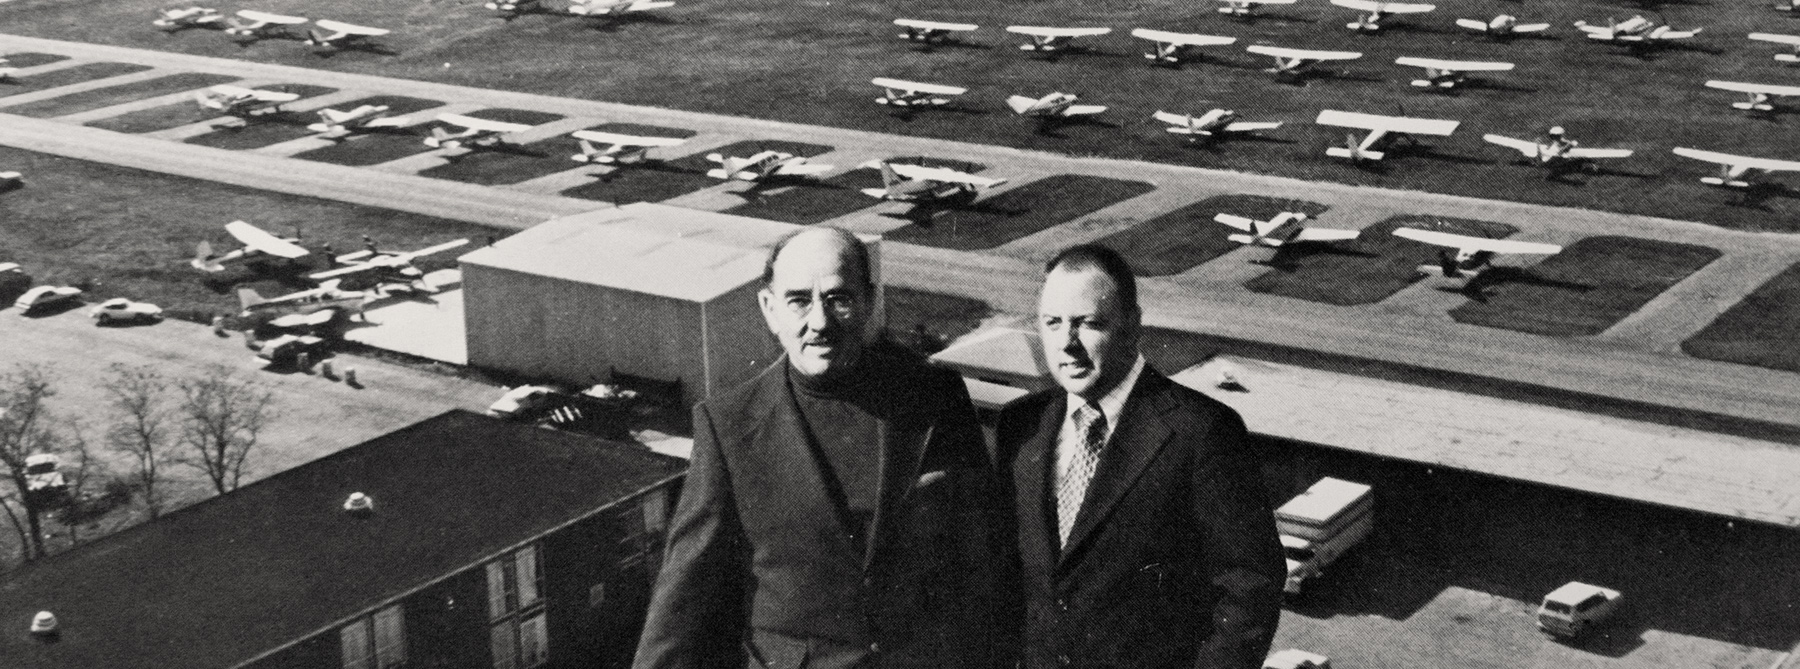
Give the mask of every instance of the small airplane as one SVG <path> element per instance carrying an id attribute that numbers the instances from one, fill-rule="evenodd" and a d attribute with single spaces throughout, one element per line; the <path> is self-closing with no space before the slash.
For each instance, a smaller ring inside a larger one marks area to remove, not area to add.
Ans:
<path id="1" fill-rule="evenodd" d="M 430 136 L 423 139 L 424 145 L 447 150 L 457 150 L 465 147 L 474 148 L 492 148 L 504 143 L 506 135 L 516 133 L 530 129 L 529 125 L 481 119 L 459 114 L 441 113 L 435 118 L 440 122 L 464 128 L 457 133 L 450 133 L 442 127 L 433 127 Z"/>
<path id="2" fill-rule="evenodd" d="M 227 20 L 228 26 L 225 31 L 228 34 L 252 40 L 274 37 L 294 37 L 287 27 L 305 24 L 310 20 L 303 17 L 289 16 L 251 10 L 240 10 L 235 13 L 235 17 Z"/>
<path id="3" fill-rule="evenodd" d="M 240 220 L 225 224 L 226 231 L 244 246 L 216 257 L 209 242 L 202 241 L 197 244 L 195 256 L 189 264 L 196 269 L 211 273 L 222 272 L 225 268 L 222 263 L 268 256 L 290 260 L 307 256 L 310 252 L 297 244 L 299 237 L 298 233 L 292 238 L 279 238 L 248 223 Z"/>
<path id="4" fill-rule="evenodd" d="M 940 96 L 956 96 L 967 92 L 966 88 L 908 81 L 889 78 L 874 78 L 872 83 L 885 89 L 883 97 L 875 98 L 875 103 L 903 108 L 939 106 L 949 103 L 949 98 Z"/>
<path id="5" fill-rule="evenodd" d="M 1691 38 L 1702 31 L 1698 28 L 1690 31 L 1675 31 L 1667 25 L 1659 25 L 1641 15 L 1635 15 L 1627 21 L 1612 23 L 1605 27 L 1587 24 L 1583 21 L 1577 21 L 1573 24 L 1585 33 L 1589 39 L 1640 46 L 1665 41 Z"/>
<path id="6" fill-rule="evenodd" d="M 317 110 L 321 122 L 308 125 L 307 129 L 313 132 L 320 133 L 323 138 L 332 139 L 341 138 L 359 130 L 401 127 L 410 124 L 410 118 L 389 116 L 390 108 L 386 105 L 362 105 L 347 112 L 328 108 Z"/>
<path id="7" fill-rule="evenodd" d="M 1248 52 L 1272 57 L 1275 61 L 1275 67 L 1263 70 L 1281 76 L 1298 76 L 1304 73 L 1312 64 L 1324 61 L 1353 60 L 1362 57 L 1361 52 L 1350 52 L 1310 50 L 1254 45 L 1246 48 Z"/>
<path id="8" fill-rule="evenodd" d="M 1327 156 L 1351 159 L 1355 162 L 1381 160 L 1386 156 L 1379 148 L 1397 136 L 1408 136 L 1418 134 L 1449 136 L 1461 123 L 1457 121 L 1424 119 L 1408 117 L 1386 116 L 1331 110 L 1322 110 L 1316 120 L 1317 124 L 1371 130 L 1369 134 L 1359 143 L 1353 134 L 1347 136 L 1347 146 L 1327 148 Z"/>
<path id="9" fill-rule="evenodd" d="M 674 5 L 674 1 L 630 0 L 573 0 L 568 9 L 568 13 L 579 16 L 602 16 L 666 8 Z"/>
<path id="10" fill-rule="evenodd" d="M 1346 24 L 1347 28 L 1359 31 L 1372 32 L 1382 30 L 1381 20 L 1384 16 L 1395 15 L 1425 13 L 1435 10 L 1435 5 L 1416 3 L 1386 2 L 1374 0 L 1330 0 L 1331 4 L 1367 13 L 1354 22 Z"/>
<path id="11" fill-rule="evenodd" d="M 834 166 L 808 162 L 808 158 L 784 152 L 765 150 L 746 158 L 728 157 L 718 153 L 707 154 L 708 161 L 719 163 L 721 167 L 709 170 L 707 176 L 724 180 L 758 181 L 773 176 L 814 176 L 831 170 Z"/>
<path id="12" fill-rule="evenodd" d="M 315 280 L 324 280 L 366 272 L 375 272 L 377 285 L 389 283 L 403 283 L 421 292 L 434 292 L 432 288 L 423 281 L 423 273 L 412 264 L 412 260 L 467 245 L 469 239 L 459 239 L 410 252 L 394 253 L 378 251 L 372 239 L 364 236 L 366 249 L 334 257 L 334 262 L 343 263 L 347 266 L 308 275 Z"/>
<path id="13" fill-rule="evenodd" d="M 157 9 L 159 17 L 152 22 L 153 25 L 168 31 L 197 27 L 219 28 L 226 18 L 216 9 L 196 6 L 183 8 Z"/>
<path id="14" fill-rule="evenodd" d="M 1550 129 L 1549 138 L 1541 141 L 1531 141 L 1493 134 L 1483 135 L 1484 141 L 1517 151 L 1525 157 L 1550 170 L 1555 174 L 1591 165 L 1593 160 L 1604 159 L 1621 159 L 1631 156 L 1634 151 L 1627 149 L 1578 148 L 1578 143 L 1565 137 L 1559 125 Z"/>
<path id="15" fill-rule="evenodd" d="M 897 36 L 903 39 L 925 43 L 942 42 L 952 41 L 951 33 L 977 30 L 978 26 L 974 24 L 950 23 L 909 19 L 895 19 L 892 23 L 906 28 L 906 32 Z"/>
<path id="16" fill-rule="evenodd" d="M 1094 28 L 1067 28 L 1028 26 L 1010 26 L 1004 29 L 1011 33 L 1029 35 L 1033 41 L 1019 46 L 1019 50 L 1042 52 L 1047 53 L 1066 50 L 1072 47 L 1066 42 L 1078 37 L 1106 35 L 1113 29 L 1104 27 Z"/>
<path id="17" fill-rule="evenodd" d="M 1540 32 L 1548 29 L 1551 25 L 1546 23 L 1520 24 L 1516 16 L 1501 14 L 1486 22 L 1473 19 L 1459 19 L 1455 21 L 1456 25 L 1472 31 L 1483 33 L 1496 38 L 1505 38 L 1520 34 Z"/>
<path id="18" fill-rule="evenodd" d="M 1775 61 L 1792 64 L 1800 62 L 1800 35 L 1793 35 L 1769 33 L 1750 33 L 1747 38 L 1754 40 L 1763 41 L 1787 45 L 1794 49 L 1793 53 L 1781 53 L 1774 56 Z"/>
<path id="19" fill-rule="evenodd" d="M 1350 230 L 1307 227 L 1299 224 L 1310 218 L 1303 212 L 1284 212 L 1268 220 L 1260 220 L 1224 213 L 1215 214 L 1214 220 L 1218 222 L 1249 233 L 1228 235 L 1228 240 L 1241 244 L 1281 249 L 1284 245 L 1314 242 L 1325 242 L 1355 239 L 1361 232 L 1357 230 Z M 1285 233 L 1276 235 L 1285 228 Z"/>
<path id="20" fill-rule="evenodd" d="M 195 92 L 195 100 L 202 108 L 215 110 L 225 114 L 242 118 L 279 112 L 281 104 L 298 99 L 299 95 L 294 93 L 253 89 L 222 84 L 213 86 L 205 90 Z"/>
<path id="21" fill-rule="evenodd" d="M 1715 163 L 1721 165 L 1721 175 L 1717 177 L 1706 177 L 1699 180 L 1705 184 L 1730 188 L 1747 189 L 1754 185 L 1744 178 L 1759 173 L 1786 171 L 1800 171 L 1800 161 L 1791 161 L 1752 157 L 1680 147 L 1675 147 L 1672 152 L 1683 157 Z"/>
<path id="22" fill-rule="evenodd" d="M 677 138 L 636 136 L 590 130 L 575 131 L 572 136 L 580 141 L 581 153 L 570 157 L 577 162 L 601 164 L 631 164 L 645 162 L 649 148 L 674 146 L 684 143 L 687 139 Z M 603 148 L 596 147 L 595 143 L 607 145 Z"/>
<path id="23" fill-rule="evenodd" d="M 1800 95 L 1800 86 L 1788 86 L 1711 80 L 1704 83 L 1706 87 L 1748 94 L 1748 100 L 1743 102 L 1735 102 L 1730 105 L 1739 110 L 1761 112 L 1774 112 L 1774 107 L 1770 102 L 1771 97 L 1783 97 Z"/>
<path id="24" fill-rule="evenodd" d="M 485 8 L 508 15 L 503 18 L 511 18 L 515 15 L 527 12 L 539 12 L 544 11 L 539 0 L 492 0 L 483 4 Z"/>
<path id="25" fill-rule="evenodd" d="M 1297 0 L 1218 0 L 1226 5 L 1216 9 L 1220 13 L 1240 18 L 1249 18 L 1253 16 L 1255 8 L 1264 5 L 1281 5 L 1294 4 Z"/>
<path id="26" fill-rule="evenodd" d="M 390 34 L 390 30 L 362 26 L 330 20 L 319 20 L 315 22 L 318 27 L 332 32 L 328 34 L 315 30 L 309 30 L 305 43 L 311 46 L 339 49 L 350 47 L 371 45 L 370 38 L 378 37 Z"/>
<path id="27" fill-rule="evenodd" d="M 1188 136 L 1189 140 L 1195 142 L 1205 139 L 1215 139 L 1224 134 L 1276 129 L 1281 126 L 1282 122 L 1246 122 L 1236 121 L 1240 117 L 1235 111 L 1223 109 L 1213 109 L 1198 117 L 1161 111 L 1154 112 L 1153 118 L 1169 125 L 1165 130 L 1170 133 Z"/>
<path id="28" fill-rule="evenodd" d="M 251 288 L 245 287 L 237 290 L 242 310 L 240 317 L 249 319 L 270 318 L 267 324 L 279 328 L 298 327 L 304 325 L 319 325 L 330 320 L 337 310 L 359 315 L 372 295 L 364 291 L 346 291 L 338 288 L 340 281 L 333 279 L 323 283 L 319 287 L 272 298 L 265 298 Z"/>
<path id="29" fill-rule="evenodd" d="M 883 187 L 862 189 L 863 194 L 873 197 L 893 201 L 926 203 L 962 197 L 972 199 L 980 189 L 1004 184 L 1007 180 L 982 177 L 952 169 L 889 162 L 884 160 L 873 160 L 858 166 L 862 168 L 879 168 L 883 179 Z"/>
<path id="30" fill-rule="evenodd" d="M 0 81 L 8 81 L 17 72 L 19 68 L 4 65 L 8 61 L 4 58 L 0 58 Z"/>
<path id="31" fill-rule="evenodd" d="M 0 171 L 0 191 L 6 191 L 22 187 L 23 183 L 22 177 L 22 173 L 15 171 Z"/>
<path id="32" fill-rule="evenodd" d="M 1077 116 L 1098 114 L 1104 112 L 1108 107 L 1096 105 L 1077 105 L 1078 96 L 1071 93 L 1053 92 L 1036 99 L 1015 95 L 1007 99 L 1008 106 L 1016 113 L 1022 116 L 1040 118 L 1065 118 Z"/>
<path id="33" fill-rule="evenodd" d="M 1179 65 L 1183 60 L 1183 53 L 1193 48 L 1233 44 L 1237 38 L 1196 34 L 1180 33 L 1140 28 L 1131 30 L 1130 35 L 1155 42 L 1154 50 L 1145 54 L 1145 58 L 1158 65 Z"/>
<path id="34" fill-rule="evenodd" d="M 1467 278 L 1471 280 L 1490 265 L 1492 258 L 1498 254 L 1555 254 L 1562 250 L 1561 246 L 1551 244 L 1498 239 L 1457 234 L 1406 227 L 1401 227 L 1392 232 L 1396 236 L 1441 247 L 1438 263 L 1418 266 L 1418 272 L 1425 274 L 1435 274 L 1450 278 Z"/>
<path id="35" fill-rule="evenodd" d="M 1514 64 L 1501 62 L 1455 61 L 1408 57 L 1396 58 L 1395 64 L 1422 68 L 1426 70 L 1426 78 L 1411 80 L 1411 86 L 1444 90 L 1451 89 L 1465 82 L 1469 72 L 1486 72 L 1509 71 L 1514 68 Z"/>

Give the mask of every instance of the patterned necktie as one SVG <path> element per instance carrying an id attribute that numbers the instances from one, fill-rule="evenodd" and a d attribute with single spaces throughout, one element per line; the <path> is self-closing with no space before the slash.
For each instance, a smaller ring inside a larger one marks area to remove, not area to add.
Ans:
<path id="1" fill-rule="evenodd" d="M 1077 409 L 1073 416 L 1079 441 L 1076 454 L 1066 471 L 1060 470 L 1056 480 L 1057 516 L 1059 536 L 1062 545 L 1066 545 L 1084 499 L 1088 486 L 1096 471 L 1101 450 L 1105 442 L 1107 424 L 1104 414 L 1092 404 L 1086 404 Z"/>

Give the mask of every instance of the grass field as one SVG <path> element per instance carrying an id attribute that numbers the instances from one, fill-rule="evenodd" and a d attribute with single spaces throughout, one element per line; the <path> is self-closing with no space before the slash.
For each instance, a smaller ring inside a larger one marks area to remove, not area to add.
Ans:
<path id="1" fill-rule="evenodd" d="M 1654 8 L 1590 1 L 1521 6 L 1515 0 L 1478 0 L 1399 20 L 1381 35 L 1361 35 L 1341 27 L 1353 12 L 1320 2 L 1277 7 L 1253 23 L 1228 19 L 1195 2 L 998 1 L 989 3 L 801 0 L 687 3 L 612 25 L 563 15 L 532 14 L 506 22 L 474 3 L 370 3 L 353 0 L 272 0 L 256 8 L 394 28 L 383 40 L 397 55 L 350 51 L 323 58 L 291 40 L 273 40 L 241 48 L 216 31 L 161 32 L 149 26 L 153 0 L 17 0 L 7 4 L 7 32 L 266 62 L 1049 150 L 1072 154 L 1118 156 L 1297 177 L 1668 216 L 1734 227 L 1783 230 L 1800 228 L 1800 199 L 1779 196 L 1750 207 L 1694 181 L 1712 168 L 1672 155 L 1668 148 L 1686 146 L 1777 158 L 1800 141 L 1792 114 L 1753 119 L 1725 106 L 1733 96 L 1700 87 L 1708 78 L 1787 84 L 1793 75 L 1769 57 L 1779 49 L 1744 39 L 1745 32 L 1779 30 L 1783 16 L 1763 2 L 1658 2 Z M 1454 137 L 1432 139 L 1432 152 L 1400 157 L 1379 170 L 1360 170 L 1322 156 L 1323 146 L 1344 140 L 1341 131 L 1310 124 L 1324 107 L 1390 115 L 1403 108 L 1408 115 L 1464 121 Z M 1634 148 L 1638 155 L 1567 183 L 1548 181 L 1536 170 L 1511 164 L 1515 156 L 1479 141 L 1483 132 L 1532 137 L 1557 123 L 1586 145 Z M 1238 109 L 1250 120 L 1288 121 L 1266 141 L 1233 141 L 1209 151 L 1192 149 L 1148 118 L 1157 109 L 1198 113 L 1215 106 Z M 1635 12 L 1705 31 L 1680 46 L 1641 54 L 1581 38 L 1571 22 L 1629 18 Z M 1052 90 L 1077 91 L 1088 101 L 1109 106 L 1102 126 L 1077 126 L 1052 135 L 1038 134 L 1001 105 L 1009 94 L 1041 95 Z M 1492 85 L 1448 95 L 1419 92 L 1406 84 L 1420 72 L 1392 64 L 1397 55 L 1515 62 L 1517 70 L 1488 77 Z M 876 75 L 970 87 L 960 102 L 974 113 L 927 112 L 903 118 L 871 103 Z M 1359 51 L 1366 56 L 1301 85 L 1276 84 L 1244 46 L 1253 44 Z M 1138 56 L 1146 44 L 1125 34 L 1137 26 L 1235 36 L 1237 45 L 1207 49 L 1208 59 L 1177 69 L 1148 68 Z M 1094 51 L 1049 61 L 1019 52 L 1001 27 L 1012 24 L 1111 26 L 1114 34 L 1089 41 Z M 980 24 L 965 46 L 925 50 L 895 38 L 891 20 L 902 16 Z M 1502 12 L 1554 25 L 1543 38 L 1496 42 L 1454 28 L 1453 18 L 1490 18 Z"/>
<path id="2" fill-rule="evenodd" d="M 1701 358 L 1796 372 L 1800 372 L 1800 262 L 1762 285 L 1699 332 L 1682 343 L 1682 349 L 1690 355 Z"/>
<path id="3" fill-rule="evenodd" d="M 1583 238 L 1528 269 L 1496 268 L 1482 274 L 1475 285 L 1466 286 L 1465 293 L 1480 298 L 1450 311 L 1450 315 L 1460 322 L 1551 336 L 1597 335 L 1642 307 L 1646 303 L 1721 255 L 1713 248 L 1630 237 L 1603 236 Z"/>
<path id="4" fill-rule="evenodd" d="M 1393 236 L 1392 231 L 1400 227 L 1417 227 L 1498 238 L 1513 234 L 1517 229 L 1501 223 L 1444 217 L 1405 215 L 1391 218 L 1364 229 L 1357 240 L 1329 245 L 1318 245 L 1284 259 L 1285 265 L 1246 282 L 1245 287 L 1255 291 L 1323 303 L 1345 306 L 1378 302 L 1419 280 L 1418 266 L 1436 261 L 1437 247 Z"/>
<path id="5" fill-rule="evenodd" d="M 1153 191 L 1155 187 L 1148 183 L 1089 176 L 1064 174 L 1048 177 L 977 201 L 973 204 L 948 211 L 924 223 L 917 223 L 889 232 L 885 238 L 909 243 L 961 250 L 989 249 L 1083 216 L 1118 202 Z"/>
<path id="6" fill-rule="evenodd" d="M 126 113 L 89 122 L 84 125 L 118 132 L 137 134 L 157 131 L 201 122 L 222 116 L 217 110 L 204 108 L 190 99 L 166 105 Z M 297 84 L 260 86 L 257 89 L 283 91 L 299 95 L 301 100 L 334 92 L 335 88 Z"/>
<path id="7" fill-rule="evenodd" d="M 169 75 L 133 83 L 78 92 L 6 108 L 5 113 L 38 118 L 48 118 L 78 113 L 172 93 L 178 93 L 236 81 L 238 77 L 188 72 Z"/>
<path id="8" fill-rule="evenodd" d="M 1141 276 L 1162 276 L 1178 274 L 1242 246 L 1226 237 L 1239 231 L 1214 221 L 1215 214 L 1226 213 L 1265 221 L 1284 212 L 1301 212 L 1315 218 L 1329 209 L 1326 205 L 1306 201 L 1246 195 L 1227 195 L 1214 197 L 1194 203 L 1101 239 L 1099 243 L 1117 250 L 1130 261 L 1134 274 Z"/>
<path id="9" fill-rule="evenodd" d="M 32 67 L 67 60 L 67 56 L 56 54 L 29 52 L 11 53 L 3 55 L 6 59 L 6 66 L 19 68 Z"/>
<path id="10" fill-rule="evenodd" d="M 371 234 L 382 248 L 409 250 L 466 236 L 475 244 L 504 231 L 407 213 L 273 193 L 0 147 L 0 163 L 31 175 L 26 187 L 0 194 L 0 260 L 20 263 L 39 283 L 85 285 L 91 301 L 120 295 L 156 303 L 173 315 L 237 312 L 236 286 L 250 286 L 268 297 L 312 286 L 297 270 L 284 279 L 256 275 L 240 264 L 218 275 L 205 275 L 187 266 L 197 242 L 205 239 L 221 252 L 239 247 L 222 229 L 227 221 L 242 219 L 283 237 L 299 229 L 305 246 L 317 250 L 327 243 L 340 254 L 362 248 L 361 234 Z M 425 271 L 453 265 L 455 254 L 443 254 L 419 265 Z M 323 266 L 315 253 L 301 269 L 317 270 Z"/>
<path id="11" fill-rule="evenodd" d="M 125 63 L 104 63 L 88 63 L 35 75 L 15 77 L 0 85 L 0 97 L 32 92 L 148 70 L 148 66 Z M 15 56 L 9 54 L 0 56 L 8 59 L 10 67 Z"/>

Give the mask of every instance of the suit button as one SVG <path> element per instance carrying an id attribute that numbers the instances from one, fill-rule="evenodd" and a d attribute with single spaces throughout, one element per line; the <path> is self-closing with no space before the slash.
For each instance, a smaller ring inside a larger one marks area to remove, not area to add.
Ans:
<path id="1" fill-rule="evenodd" d="M 1069 666 L 1073 663 L 1070 657 L 1066 655 L 1059 655 L 1057 658 L 1058 663 L 1062 666 Z"/>
<path id="2" fill-rule="evenodd" d="M 1055 602 L 1056 606 L 1061 610 L 1066 612 L 1069 608 L 1066 600 L 1062 598 L 1058 598 Z"/>
<path id="3" fill-rule="evenodd" d="M 881 649 L 879 643 L 871 643 L 869 646 L 869 652 L 873 654 L 879 654 Z"/>
<path id="4" fill-rule="evenodd" d="M 865 577 L 862 581 L 862 585 L 866 588 L 872 588 L 874 585 L 874 579 L 871 577 Z"/>

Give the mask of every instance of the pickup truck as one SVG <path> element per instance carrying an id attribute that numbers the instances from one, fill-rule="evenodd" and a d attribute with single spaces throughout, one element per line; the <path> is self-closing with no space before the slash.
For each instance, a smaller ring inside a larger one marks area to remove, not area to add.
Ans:
<path id="1" fill-rule="evenodd" d="M 1324 570 L 1368 535 L 1373 525 L 1373 494 L 1370 486 L 1326 476 L 1276 510 L 1277 528 L 1285 551 L 1288 575 L 1283 591 L 1289 596 L 1299 596 L 1306 582 L 1322 575 Z"/>

